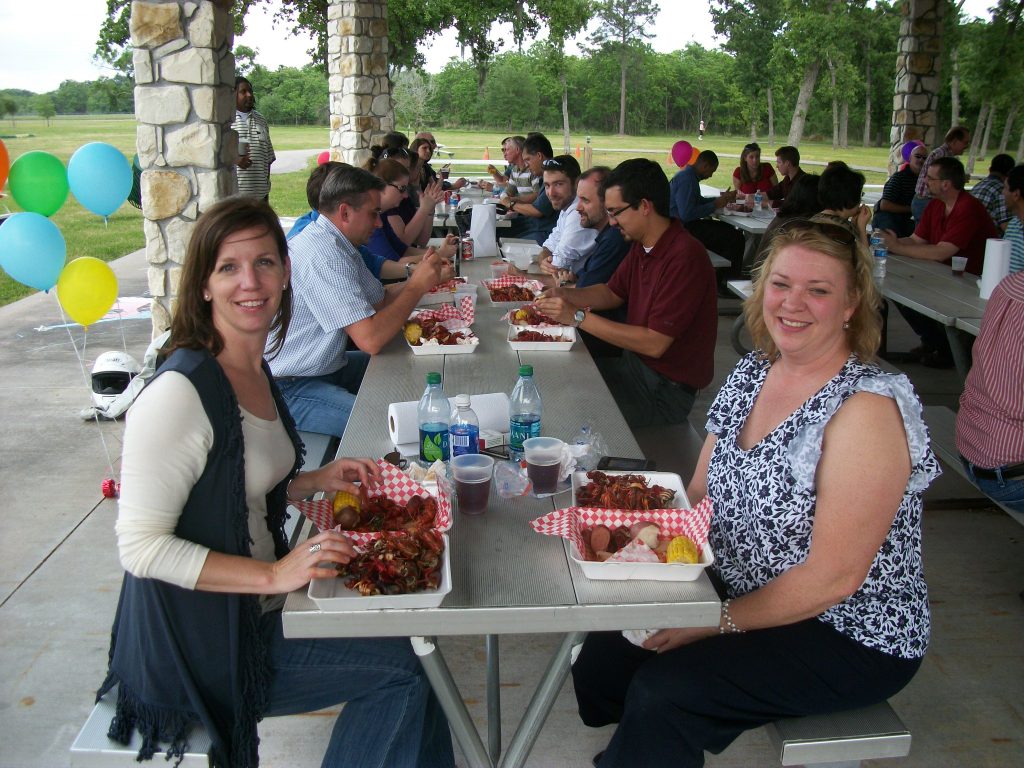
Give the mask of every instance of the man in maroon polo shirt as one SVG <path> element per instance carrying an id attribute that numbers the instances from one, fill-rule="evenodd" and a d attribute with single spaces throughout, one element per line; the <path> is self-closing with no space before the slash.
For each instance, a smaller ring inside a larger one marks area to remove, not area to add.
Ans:
<path id="1" fill-rule="evenodd" d="M 626 240 L 634 244 L 608 283 L 579 288 L 554 288 L 538 300 L 538 308 L 550 317 L 575 326 L 623 350 L 622 357 L 597 359 L 596 363 L 631 428 L 686 421 L 698 390 L 711 383 L 717 327 L 717 296 L 715 276 L 704 246 L 669 216 L 669 184 L 662 168 L 653 161 L 638 158 L 622 162 L 606 179 L 603 186 L 609 223 L 619 228 Z M 626 305 L 626 323 L 612 321 L 591 311 L 614 309 Z"/>
<path id="2" fill-rule="evenodd" d="M 952 256 L 967 257 L 967 271 L 976 275 L 981 275 L 987 238 L 999 237 L 991 217 L 982 203 L 964 190 L 966 176 L 962 163 L 954 157 L 939 157 L 926 170 L 928 190 L 931 198 L 913 234 L 900 239 L 892 230 L 882 230 L 884 244 L 890 253 L 917 259 L 950 263 Z M 923 343 L 909 354 L 927 366 L 939 368 L 952 367 L 953 361 L 945 331 L 938 322 L 900 305 L 899 309 Z"/>

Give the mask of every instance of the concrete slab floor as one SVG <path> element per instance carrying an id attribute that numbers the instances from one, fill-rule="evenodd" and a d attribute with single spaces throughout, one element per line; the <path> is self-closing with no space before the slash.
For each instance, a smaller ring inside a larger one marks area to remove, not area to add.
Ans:
<path id="1" fill-rule="evenodd" d="M 40 294 L 0 309 L 0 488 L 6 503 L 0 526 L 0 768 L 52 768 L 69 765 L 68 748 L 92 706 L 93 693 L 104 675 L 109 632 L 121 578 L 113 532 L 116 504 L 101 499 L 99 485 L 109 469 L 96 430 L 102 430 L 116 458 L 123 424 L 80 422 L 76 412 L 88 402 L 88 391 L 65 331 L 35 331 L 54 322 L 53 298 Z M 996 509 L 929 508 L 925 516 L 925 560 L 935 621 L 932 647 L 917 677 L 892 703 L 915 736 L 910 757 L 877 764 L 922 767 L 1024 765 L 1024 603 L 1017 595 L 1024 586 L 1024 529 Z M 587 729 L 577 719 L 571 688 L 565 686 L 527 764 L 536 768 L 586 768 L 611 735 L 611 728 Z M 261 725 L 263 765 L 272 768 L 312 768 L 319 765 L 336 710 L 267 720 Z M 501 639 L 503 736 L 506 743 L 558 638 L 522 634 Z M 484 726 L 483 638 L 477 637 L 442 638 L 441 645 L 481 730 Z M 778 764 L 763 730 L 747 733 L 719 756 L 709 756 L 707 765 L 717 768 Z M 954 372 L 905 366 L 924 402 L 954 405 L 961 386 Z M 699 428 L 715 390 L 737 359 L 727 340 L 731 318 L 721 319 L 714 384 L 701 394 L 691 422 Z M 140 295 L 145 288 L 145 263 L 139 252 L 114 263 L 124 295 Z M 98 326 L 90 331 L 87 355 L 122 347 L 119 328 Z M 149 339 L 148 321 L 124 322 L 127 349 L 140 359 Z M 896 321 L 890 331 L 890 349 L 909 349 L 915 342 Z M 955 485 L 938 499 L 963 498 L 964 489 Z"/>

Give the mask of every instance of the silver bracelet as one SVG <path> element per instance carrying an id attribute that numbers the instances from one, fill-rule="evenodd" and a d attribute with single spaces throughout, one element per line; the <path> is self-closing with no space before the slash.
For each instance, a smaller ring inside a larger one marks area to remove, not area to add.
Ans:
<path id="1" fill-rule="evenodd" d="M 719 625 L 719 634 L 728 634 L 739 633 L 743 632 L 735 623 L 730 614 L 730 606 L 731 600 L 722 601 L 721 614 Z"/>

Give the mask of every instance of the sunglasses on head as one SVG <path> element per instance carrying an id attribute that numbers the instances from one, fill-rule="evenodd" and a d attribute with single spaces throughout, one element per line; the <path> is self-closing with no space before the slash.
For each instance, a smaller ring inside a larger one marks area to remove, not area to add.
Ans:
<path id="1" fill-rule="evenodd" d="M 542 167 L 546 169 L 564 169 L 564 164 L 556 159 L 547 159 L 542 162 Z"/>
<path id="2" fill-rule="evenodd" d="M 813 231 L 823 235 L 834 242 L 851 248 L 851 258 L 855 259 L 858 239 L 856 234 L 849 228 L 841 225 L 828 222 L 814 221 L 804 218 L 797 218 L 787 221 L 778 227 L 778 233 L 805 231 Z"/>

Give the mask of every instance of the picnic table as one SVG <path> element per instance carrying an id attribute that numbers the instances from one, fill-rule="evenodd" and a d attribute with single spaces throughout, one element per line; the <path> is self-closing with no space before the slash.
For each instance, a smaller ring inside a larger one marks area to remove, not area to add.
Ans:
<path id="1" fill-rule="evenodd" d="M 537 534 L 528 526 L 531 520 L 571 502 L 568 493 L 541 499 L 530 497 L 500 498 L 493 488 L 487 512 L 477 518 L 458 514 L 449 533 L 453 588 L 439 607 L 413 610 L 322 611 L 304 589 L 289 593 L 282 617 L 286 637 L 409 636 L 470 766 L 520 766 L 524 763 L 568 674 L 570 651 L 588 631 L 716 625 L 721 604 L 706 574 L 691 582 L 592 581 L 585 577 L 560 538 Z M 587 421 L 603 435 L 611 455 L 640 458 L 642 454 L 584 345 L 579 340 L 570 352 L 514 351 L 507 342 L 507 322 L 501 318 L 510 305 L 493 305 L 484 288 L 478 288 L 474 332 L 481 340 L 475 353 L 443 356 L 414 356 L 400 336 L 370 361 L 338 454 L 380 456 L 392 449 L 385 420 L 388 404 L 419 399 L 427 371 L 441 371 L 446 394 L 511 391 L 520 362 L 531 364 L 544 401 L 543 433 L 568 439 Z M 500 634 L 559 633 L 564 638 L 541 675 L 532 698 L 502 758 L 500 719 L 498 648 Z M 433 636 L 487 635 L 488 663 L 488 739 L 486 748 Z M 464 263 L 462 273 L 475 282 L 490 276 L 489 259 Z"/>

